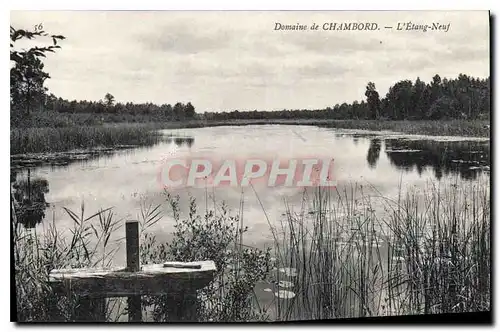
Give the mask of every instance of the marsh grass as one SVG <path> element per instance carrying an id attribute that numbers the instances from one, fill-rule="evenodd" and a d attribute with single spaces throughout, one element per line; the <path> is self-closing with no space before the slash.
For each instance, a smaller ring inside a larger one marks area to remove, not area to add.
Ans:
<path id="1" fill-rule="evenodd" d="M 394 199 L 383 197 L 374 189 L 356 185 L 341 192 L 329 192 L 319 188 L 312 199 L 303 198 L 313 205 L 304 204 L 298 214 L 287 207 L 286 218 L 275 232 L 282 232 L 280 240 L 275 242 L 276 252 L 282 252 L 279 265 L 291 267 L 297 271 L 296 276 L 291 279 L 296 297 L 288 301 L 277 300 L 278 320 L 303 319 L 322 319 L 373 316 L 481 311 L 490 309 L 490 206 L 488 186 L 476 182 L 459 186 L 453 184 L 444 186 L 430 185 L 422 192 L 411 190 Z M 384 207 L 385 213 L 375 213 L 376 205 Z"/>
<path id="2" fill-rule="evenodd" d="M 373 131 L 390 131 L 399 132 L 407 134 L 439 136 L 455 136 L 478 137 L 490 137 L 490 122 L 485 120 L 442 120 L 434 121 L 430 120 L 408 121 L 395 121 L 373 120 L 335 120 L 320 126 L 331 128 L 352 129 L 357 129 Z"/>
<path id="3" fill-rule="evenodd" d="M 103 147 L 112 148 L 124 145 L 133 145 L 142 146 L 152 145 L 159 142 L 162 135 L 148 126 L 132 125 L 127 126 L 78 126 L 55 128 L 46 127 L 44 128 L 25 128 L 21 129 L 11 128 L 10 134 L 11 146 L 11 154 L 53 152 L 67 151 L 77 149 L 85 149 Z"/>
<path id="4" fill-rule="evenodd" d="M 265 119 L 263 120 L 233 120 L 217 121 L 213 120 L 207 121 L 199 120 L 195 120 L 184 122 L 173 122 L 157 123 L 158 127 L 166 129 L 191 128 L 225 126 L 266 125 L 276 124 L 277 125 L 306 125 L 330 128 L 348 129 L 352 129 L 372 131 L 388 131 L 419 135 L 446 136 L 485 137 L 490 137 L 490 126 L 491 122 L 487 120 L 441 120 L 435 121 L 427 120 L 409 121 L 367 120 L 335 120 L 313 119 Z"/>
<path id="5" fill-rule="evenodd" d="M 73 223 L 72 227 L 65 233 L 57 228 L 55 219 L 47 223 L 46 228 L 43 232 L 37 232 L 37 228 L 24 228 L 21 221 L 16 218 L 15 210 L 11 214 L 15 275 L 17 319 L 22 322 L 31 321 L 74 321 L 78 314 L 78 299 L 72 294 L 61 296 L 54 294 L 51 290 L 49 283 L 49 274 L 52 269 L 65 268 L 100 267 L 107 267 L 111 264 L 114 254 L 118 249 L 116 241 L 111 241 L 109 237 L 119 229 L 120 221 L 116 219 L 111 209 L 103 209 L 90 216 L 86 216 L 84 204 L 82 202 L 80 214 L 65 209 Z M 113 319 L 111 312 L 115 310 L 118 302 L 108 301 L 106 308 L 106 315 L 107 319 Z M 10 209 L 14 210 L 14 204 Z"/>
<path id="6" fill-rule="evenodd" d="M 289 120 L 240 120 L 212 121 L 194 120 L 183 122 L 159 122 L 135 123 L 125 122 L 100 125 L 84 123 L 80 125 L 49 126 L 45 127 L 41 126 L 22 128 L 11 128 L 10 136 L 11 146 L 11 154 L 51 152 L 58 152 L 99 147 L 113 147 L 121 145 L 151 145 L 159 142 L 160 136 L 157 129 L 171 129 L 228 126 L 261 125 L 270 124 L 293 125 L 310 125 L 330 128 L 353 129 L 376 131 L 391 131 L 409 134 L 447 136 L 490 137 L 490 121 L 477 120 L 473 121 L 457 120 L 423 121 L 394 121 L 372 120 L 309 120 L 305 119 Z"/>
<path id="7" fill-rule="evenodd" d="M 229 211 L 224 204 L 217 210 L 206 210 L 203 216 L 198 213 L 196 202 L 192 198 L 188 218 L 182 218 L 179 208 L 178 197 L 172 197 L 167 192 L 166 197 L 171 206 L 175 222 L 175 228 L 172 241 L 168 243 L 159 242 L 153 233 L 149 232 L 150 228 L 159 222 L 163 214 L 159 205 L 155 206 L 142 203 L 139 216 L 141 241 L 140 256 L 141 264 L 160 263 L 169 260 L 181 261 L 214 260 L 218 271 L 212 283 L 197 294 L 197 312 L 199 321 L 238 321 L 261 320 L 260 314 L 251 305 L 255 283 L 265 278 L 270 268 L 270 251 L 244 247 L 242 237 L 245 229 L 239 216 L 230 215 Z M 65 232 L 57 229 L 55 220 L 46 225 L 43 232 L 37 233 L 37 228 L 27 229 L 16 218 L 15 207 L 12 203 L 12 216 L 17 312 L 19 321 L 74 321 L 78 319 L 78 299 L 74 296 L 59 296 L 52 293 L 49 284 L 49 274 L 52 269 L 94 267 L 110 267 L 116 253 L 124 243 L 123 236 L 116 237 L 116 232 L 122 232 L 123 220 L 117 219 L 111 209 L 101 210 L 90 216 L 86 216 L 83 202 L 79 214 L 64 207 L 69 219 L 73 221 L 72 227 Z M 167 300 L 164 296 L 143 296 L 142 300 L 146 311 L 146 319 L 157 321 L 169 321 L 170 308 L 166 306 Z M 111 321 L 121 320 L 126 313 L 126 302 L 122 299 L 107 299 L 106 304 L 106 320 Z M 56 318 L 54 312 L 58 313 Z"/>
<path id="8" fill-rule="evenodd" d="M 373 187 L 353 184 L 341 190 L 330 191 L 320 188 L 304 193 L 299 210 L 284 201 L 285 218 L 276 224 L 268 220 L 275 247 L 262 250 L 245 246 L 244 193 L 236 216 L 224 204 L 210 208 L 206 204 L 204 213 L 197 207 L 195 199 L 191 199 L 187 214 L 180 213 L 179 198 L 166 195 L 174 220 L 173 239 L 167 243 L 159 241 L 150 230 L 160 221 L 164 213 L 159 206 L 143 204 L 139 215 L 141 240 L 141 264 L 158 263 L 168 260 L 192 261 L 209 259 L 216 261 L 217 273 L 212 283 L 197 293 L 197 312 L 199 321 L 253 321 L 310 319 L 480 311 L 490 309 L 490 238 L 490 208 L 489 185 L 480 181 L 467 183 L 441 185 L 431 184 L 423 191 L 400 188 L 398 197 L 384 197 Z M 124 223 L 109 209 L 101 210 L 87 218 L 83 203 L 79 213 L 65 209 L 74 226 L 64 234 L 57 229 L 55 220 L 47 224 L 45 232 L 37 234 L 37 229 L 24 229 L 12 213 L 17 311 L 19 321 L 50 321 L 50 308 L 57 307 L 63 321 L 75 320 L 76 301 L 74 297 L 55 297 L 48 285 L 48 273 L 53 268 L 109 266 L 124 237 L 113 236 Z M 144 296 L 143 302 L 148 320 L 169 321 L 169 312 L 165 298 Z M 270 305 L 264 306 L 256 291 L 261 282 L 274 282 L 296 295 L 286 299 L 275 297 Z M 108 299 L 105 314 L 108 321 L 119 320 L 126 313 L 123 299 Z"/>

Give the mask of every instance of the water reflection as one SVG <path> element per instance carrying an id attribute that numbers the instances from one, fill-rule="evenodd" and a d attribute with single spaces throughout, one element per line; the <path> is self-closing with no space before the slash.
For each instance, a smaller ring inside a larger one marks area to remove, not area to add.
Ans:
<path id="1" fill-rule="evenodd" d="M 227 127 L 187 129 L 165 133 L 164 140 L 158 145 L 109 153 L 99 156 L 99 161 L 71 163 L 66 166 L 47 167 L 37 170 L 38 166 L 26 166 L 32 169 L 32 178 L 35 171 L 50 182 L 50 191 L 47 195 L 49 183 L 32 179 L 35 188 L 27 189 L 26 170 L 23 174 L 24 181 L 16 184 L 20 203 L 30 199 L 41 204 L 40 214 L 34 214 L 28 226 L 35 224 L 41 219 L 45 208 L 45 197 L 54 207 L 54 218 L 64 226 L 68 219 L 61 207 L 78 210 L 82 199 L 90 211 L 113 206 L 121 217 L 132 213 L 140 208 L 137 198 L 138 194 L 162 204 L 164 200 L 158 181 L 159 169 L 166 152 L 177 146 L 180 151 L 175 151 L 181 156 L 193 157 L 204 154 L 208 151 L 219 156 L 278 156 L 283 153 L 300 156 L 304 150 L 309 155 L 323 156 L 327 154 L 335 157 L 346 178 L 356 181 L 369 181 L 385 196 L 393 195 L 400 182 L 400 175 L 405 177 L 405 183 L 419 185 L 426 179 L 433 181 L 457 173 L 464 179 L 475 179 L 478 174 L 487 170 L 490 162 L 489 141 L 476 141 L 442 142 L 422 139 L 413 141 L 413 137 L 396 135 L 358 134 L 321 129 L 308 132 L 309 128 L 297 127 L 306 140 L 291 134 L 288 126 L 261 126 L 253 128 L 250 136 L 247 129 Z M 291 192 L 268 189 L 258 193 L 273 212 L 279 215 L 282 207 L 280 195 L 291 195 L 292 204 L 302 201 L 301 192 L 292 188 Z M 254 232 L 248 236 L 256 243 L 261 243 L 262 227 L 267 227 L 267 223 L 262 223 L 260 203 L 254 198 L 248 200 L 246 215 L 254 226 Z M 239 192 L 221 188 L 217 193 L 217 200 L 226 202 L 233 208 L 242 201 Z M 196 198 L 202 200 L 206 199 L 206 191 L 201 191 Z M 185 209 L 190 201 L 186 197 L 181 203 Z M 167 221 L 160 232 L 165 232 L 171 223 Z M 339 182 L 339 186 L 345 186 L 345 182 Z M 407 170 L 402 175 L 400 169 Z"/>
<path id="2" fill-rule="evenodd" d="M 194 143 L 194 138 L 190 137 L 188 137 L 187 139 L 186 137 L 186 141 L 185 139 L 187 145 L 189 146 L 187 147 L 191 147 Z"/>
<path id="3" fill-rule="evenodd" d="M 185 144 L 190 148 L 194 143 L 194 137 L 177 137 L 169 136 L 165 139 L 166 143 L 171 144 L 173 141 L 176 145 L 176 146 L 180 147 Z"/>
<path id="4" fill-rule="evenodd" d="M 367 155 L 367 161 L 370 167 L 371 168 L 375 168 L 376 165 L 380 155 L 381 145 L 381 140 L 378 138 L 374 138 L 370 140 L 370 144 Z"/>
<path id="5" fill-rule="evenodd" d="M 45 218 L 45 210 L 49 205 L 46 201 L 45 196 L 49 191 L 49 182 L 44 178 L 39 177 L 31 178 L 31 173 L 29 169 L 26 178 L 17 178 L 17 171 L 11 171 L 11 176 L 12 194 L 14 201 L 14 205 L 16 220 L 26 228 L 33 228 Z"/>
<path id="6" fill-rule="evenodd" d="M 109 159 L 116 155 L 129 155 L 135 153 L 133 147 L 125 146 L 118 146 L 114 148 L 97 148 L 94 150 L 76 151 L 72 151 L 49 153 L 34 153 L 11 156 L 11 169 L 17 171 L 25 170 L 30 168 L 34 169 L 40 167 L 50 166 L 53 169 L 63 167 L 67 167 L 75 163 L 88 163 L 94 160 L 101 159 Z M 143 147 L 147 149 L 149 147 Z"/>
<path id="7" fill-rule="evenodd" d="M 490 151 L 489 142 L 463 141 L 442 141 L 420 140 L 396 139 L 385 139 L 386 153 L 392 165 L 398 168 L 410 172 L 416 169 L 419 174 L 422 174 L 423 170 L 428 167 L 432 168 L 437 179 L 441 179 L 443 175 L 454 174 L 459 174 L 462 179 L 471 180 L 476 179 L 481 172 L 489 170 L 490 158 Z M 370 153 L 374 153 L 369 150 L 367 159 L 369 159 Z"/>

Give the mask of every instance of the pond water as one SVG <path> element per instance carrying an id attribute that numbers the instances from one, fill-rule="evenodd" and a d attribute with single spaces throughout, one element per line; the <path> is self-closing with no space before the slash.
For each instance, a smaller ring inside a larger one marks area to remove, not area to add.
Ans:
<path id="1" fill-rule="evenodd" d="M 187 158 L 206 156 L 213 158 L 297 158 L 311 156 L 334 159 L 334 175 L 340 192 L 356 183 L 375 188 L 379 194 L 385 197 L 396 197 L 402 188 L 423 188 L 431 182 L 442 181 L 468 182 L 489 177 L 490 157 L 489 139 L 479 139 L 452 137 L 411 136 L 386 132 L 372 133 L 359 131 L 322 128 L 310 126 L 260 125 L 256 126 L 199 128 L 195 129 L 165 130 L 165 141 L 152 147 L 121 151 L 91 160 L 74 162 L 66 166 L 32 168 L 30 172 L 30 183 L 37 183 L 38 190 L 42 192 L 48 207 L 42 222 L 37 225 L 37 231 L 44 231 L 49 221 L 55 220 L 57 227 L 62 231 L 70 228 L 73 222 L 62 208 L 66 207 L 78 214 L 83 201 L 87 217 L 103 208 L 113 207 L 117 217 L 124 221 L 138 218 L 143 204 L 163 204 L 163 218 L 151 230 L 159 240 L 168 240 L 173 229 L 173 220 L 170 208 L 166 202 L 160 177 L 165 160 L 172 157 Z M 272 244 L 272 238 L 268 223 L 277 223 L 285 211 L 284 200 L 291 206 L 300 209 L 303 193 L 301 188 L 274 188 L 259 186 L 254 189 L 248 187 L 244 189 L 227 187 L 212 189 L 176 189 L 172 193 L 181 195 L 181 209 L 187 212 L 188 195 L 195 196 L 200 211 L 214 208 L 214 199 L 218 210 L 224 200 L 230 209 L 237 213 L 243 196 L 244 200 L 243 209 L 244 223 L 249 229 L 245 236 L 245 244 L 260 247 Z M 125 252 L 121 249 L 116 256 L 116 264 L 125 264 Z M 26 181 L 27 171 L 17 173 L 17 182 Z M 123 237 L 125 231 L 122 227 L 117 239 Z"/>

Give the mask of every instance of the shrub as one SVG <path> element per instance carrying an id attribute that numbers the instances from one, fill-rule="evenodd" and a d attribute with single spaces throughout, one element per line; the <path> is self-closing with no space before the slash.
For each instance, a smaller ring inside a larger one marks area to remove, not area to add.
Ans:
<path id="1" fill-rule="evenodd" d="M 175 222 L 172 243 L 158 243 L 153 235 L 144 232 L 141 250 L 144 254 L 142 258 L 142 264 L 151 263 L 161 263 L 167 260 L 178 261 L 190 261 L 213 260 L 217 268 L 217 272 L 212 282 L 206 287 L 198 292 L 197 315 L 199 321 L 241 321 L 258 320 L 262 318 L 252 307 L 251 302 L 255 285 L 259 281 L 265 279 L 271 269 L 271 258 L 270 249 L 264 250 L 243 247 L 243 234 L 247 229 L 238 215 L 231 216 L 226 206 L 222 206 L 222 212 L 216 215 L 214 211 L 208 211 L 202 216 L 198 213 L 195 200 L 191 197 L 188 218 L 181 218 L 179 207 L 179 196 L 173 197 L 167 193 L 167 200 L 170 204 Z M 153 317 L 155 321 L 168 321 L 168 311 L 166 297 L 147 297 L 144 304 L 153 306 Z M 143 225 L 151 225 L 154 218 L 150 218 L 155 212 L 142 214 L 148 217 L 143 218 Z"/>

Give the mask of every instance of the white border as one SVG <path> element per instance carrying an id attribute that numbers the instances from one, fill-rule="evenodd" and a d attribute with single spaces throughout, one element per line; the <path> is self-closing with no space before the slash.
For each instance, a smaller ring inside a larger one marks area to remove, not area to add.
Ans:
<path id="1" fill-rule="evenodd" d="M 369 1 L 351 0 L 344 2 L 328 3 L 324 0 L 309 0 L 305 1 L 289 0 L 282 3 L 265 0 L 255 0 L 246 2 L 213 0 L 209 1 L 197 0 L 185 0 L 167 4 L 161 3 L 157 0 L 143 0 L 139 1 L 123 0 L 119 1 L 89 0 L 79 3 L 66 1 L 45 0 L 11 1 L 7 3 L 2 2 L 1 6 L 6 7 L 1 16 L 2 24 L 5 30 L 10 20 L 10 10 L 154 10 L 489 10 L 494 14 L 499 14 L 498 1 L 479 0 L 471 1 L 460 0 L 450 1 L 423 0 L 408 2 L 380 0 L 376 1 Z M 4 241 L 0 241 L 2 246 L 1 251 L 4 266 L 8 267 L 10 263 L 10 245 L 9 216 L 10 210 L 8 205 L 7 180 L 9 160 L 6 152 L 3 152 L 2 159 L 1 195 L 5 198 L 0 200 L 4 206 L 2 222 Z M 8 149 L 10 140 L 9 134 L 9 97 L 7 93 L 9 84 L 7 51 L 1 53 L 6 57 L 2 63 L 7 67 L 2 78 L 2 97 L 1 125 L 6 127 L 0 131 L 4 150 Z M 14 324 L 10 323 L 10 299 L 5 293 L 1 298 L 1 311 L 4 316 L 2 320 L 4 329 L 11 330 L 15 328 Z M 293 327 L 289 325 L 260 326 L 238 326 L 237 328 L 267 329 L 286 328 Z M 349 329 L 359 329 L 364 326 L 332 326 L 324 325 L 325 328 L 338 330 Z M 10 273 L 2 273 L 2 280 L 4 285 L 10 285 Z M 498 230 L 500 226 L 493 220 L 495 233 L 493 238 L 498 239 Z M 441 330 L 442 327 L 421 326 L 422 329 L 431 330 Z M 498 276 L 498 270 L 495 272 L 498 250 L 495 251 L 494 276 Z M 7 45 L 8 34 L 4 31 L 3 38 L 3 45 Z M 171 331 L 179 327 L 166 325 L 161 327 Z M 230 325 L 215 325 L 214 328 L 235 328 Z M 415 329 L 409 326 L 393 326 L 398 329 Z M 495 277 L 494 288 L 497 294 L 499 287 Z M 496 115 L 495 127 L 499 128 L 498 120 L 500 116 Z M 384 329 L 391 326 L 377 326 L 370 328 Z M 495 313 L 498 312 L 498 302 L 494 302 Z M 206 328 L 207 325 L 183 328 Z M 83 326 L 74 327 L 66 326 L 75 329 L 85 329 Z M 133 329 L 145 329 L 142 327 L 133 325 Z M 495 35 L 497 34 L 498 20 L 496 20 Z M 495 81 L 495 98 L 498 91 Z M 493 155 L 499 155 L 496 147 Z M 314 325 L 310 327 L 321 327 L 321 325 Z M 40 326 L 34 329 L 38 330 L 44 327 Z M 304 325 L 300 328 L 309 328 Z M 497 174 L 497 166 L 494 171 Z M 494 60 L 498 60 L 496 55 Z M 493 161 L 495 166 L 497 161 Z"/>
<path id="2" fill-rule="evenodd" d="M 490 9 L 494 1 L 476 1 L 456 0 L 452 2 L 441 2 L 433 0 L 424 0 L 408 2 L 394 1 L 351 1 L 331 3 L 321 0 L 310 0 L 306 1 L 292 0 L 286 1 L 286 3 L 266 0 L 255 0 L 246 2 L 213 0 L 209 2 L 200 0 L 185 0 L 167 4 L 152 0 L 141 0 L 140 2 L 127 0 L 118 2 L 95 0 L 90 0 L 79 3 L 49 0 L 41 1 L 32 0 L 30 1 L 17 1 L 10 6 L 11 9 L 35 10 L 44 9 L 57 9 L 61 10 L 74 9 L 100 10 L 104 9 L 125 10 L 242 10 L 469 10 Z"/>

